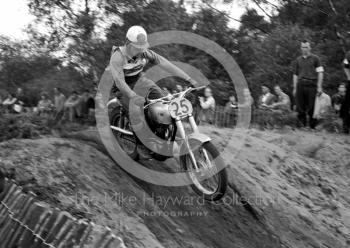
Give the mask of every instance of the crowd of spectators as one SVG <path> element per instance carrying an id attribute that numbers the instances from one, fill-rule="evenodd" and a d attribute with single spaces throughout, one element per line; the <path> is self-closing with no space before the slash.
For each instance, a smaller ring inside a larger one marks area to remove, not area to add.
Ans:
<path id="1" fill-rule="evenodd" d="M 0 97 L 0 112 L 3 113 L 15 114 L 28 113 L 33 113 L 45 117 L 51 117 L 58 122 L 65 120 L 72 122 L 86 118 L 89 116 L 91 109 L 94 109 L 94 96 L 87 90 L 86 90 L 80 94 L 76 91 L 73 91 L 67 98 L 60 88 L 54 88 L 52 99 L 48 92 L 42 92 L 36 106 L 29 106 L 27 97 L 22 88 L 18 88 L 16 94 L 9 92 L 5 98 Z"/>
<path id="2" fill-rule="evenodd" d="M 301 127 L 308 129 L 314 129 L 319 126 L 324 122 L 330 121 L 330 116 L 342 120 L 343 132 L 349 134 L 350 124 L 350 83 L 347 85 L 350 80 L 350 52 L 347 53 L 343 65 L 347 81 L 338 85 L 336 93 L 331 96 L 328 92 L 323 89 L 324 71 L 320 58 L 311 52 L 311 44 L 307 41 L 301 41 L 301 54 L 294 63 L 292 87 L 292 92 L 285 91 L 278 83 L 272 87 L 267 84 L 261 85 L 261 95 L 254 100 L 248 87 L 242 90 L 242 98 L 238 102 L 235 95 L 231 95 L 228 101 L 224 107 L 217 106 L 212 91 L 210 87 L 205 88 L 203 96 L 198 97 L 198 101 L 196 109 L 199 114 L 198 121 L 223 126 L 227 126 L 232 127 L 236 124 L 239 112 L 247 114 L 253 121 L 265 126 L 275 126 L 276 122 L 284 118 L 287 120 L 295 120 L 295 125 Z M 182 86 L 178 84 L 172 93 L 182 90 Z M 223 122 L 226 124 L 219 124 Z"/>
<path id="3" fill-rule="evenodd" d="M 230 96 L 225 106 L 218 106 L 210 86 L 206 87 L 201 94 L 191 93 L 186 96 L 193 106 L 195 119 L 198 124 L 207 123 L 217 125 L 217 116 L 221 115 L 219 119 L 225 122 L 224 126 L 234 127 L 237 122 L 238 116 L 243 113 L 260 125 L 267 126 L 274 126 L 277 121 L 287 116 L 294 116 L 299 126 L 307 128 L 314 129 L 332 114 L 342 119 L 343 132 L 349 133 L 350 127 L 350 52 L 347 53 L 343 62 L 343 66 L 347 81 L 338 85 L 336 93 L 331 96 L 323 89 L 324 71 L 320 58 L 311 52 L 311 44 L 305 40 L 301 44 L 301 55 L 295 60 L 293 72 L 292 92 L 285 91 L 278 83 L 273 86 L 266 84 L 261 85 L 261 93 L 255 100 L 248 88 L 243 89 L 241 99 L 237 100 L 235 95 Z M 48 92 L 41 92 L 40 99 L 35 107 L 29 107 L 27 103 L 27 97 L 22 88 L 18 88 L 15 94 L 10 92 L 5 96 L 0 96 L 0 112 L 11 113 L 33 112 L 41 116 L 53 116 L 56 121 L 67 120 L 71 122 L 88 117 L 91 109 L 95 107 L 94 98 L 88 90 L 80 93 L 73 91 L 67 96 L 58 88 L 54 88 L 52 98 Z M 172 89 L 162 88 L 165 92 L 174 94 L 182 91 L 191 86 L 178 84 Z"/>
<path id="4" fill-rule="evenodd" d="M 292 105 L 292 96 L 283 90 L 280 85 L 275 85 L 271 88 L 267 85 L 261 85 L 261 94 L 255 101 L 248 88 L 243 89 L 243 98 L 239 102 L 234 94 L 230 96 L 227 103 L 223 107 L 217 106 L 211 89 L 208 86 L 204 91 L 203 96 L 199 96 L 197 106 L 193 107 L 198 111 L 198 123 L 206 123 L 229 127 L 234 127 L 237 123 L 239 113 L 248 115 L 252 122 L 267 127 L 275 127 L 284 117 L 287 121 L 294 120 L 294 122 L 289 124 L 299 127 L 309 128 L 313 129 L 321 125 L 324 121 L 328 121 L 329 116 L 337 116 L 340 120 L 342 106 L 345 102 L 346 90 L 346 85 L 342 82 L 338 87 L 338 91 L 331 96 L 324 91 L 317 94 L 312 111 L 312 115 L 308 118 L 308 122 L 313 121 L 312 127 L 307 127 L 299 118 L 297 104 Z"/>
<path id="5" fill-rule="evenodd" d="M 198 96 L 193 94 L 186 96 L 191 102 L 193 106 L 195 119 L 198 124 L 206 123 L 229 127 L 234 127 L 237 123 L 239 109 L 242 114 L 249 113 L 252 121 L 264 126 L 274 126 L 278 120 L 289 116 L 294 119 L 298 119 L 297 105 L 292 104 L 291 96 L 284 91 L 279 84 L 270 88 L 266 83 L 261 86 L 261 93 L 255 101 L 248 88 L 243 89 L 243 99 L 239 102 L 235 95 L 231 95 L 228 101 L 223 108 L 217 105 L 212 90 L 209 86 L 204 89 L 203 94 Z M 315 102 L 312 115 L 316 125 L 322 122 L 323 119 L 328 118 L 329 113 L 340 114 L 340 110 L 345 99 L 346 91 L 346 85 L 342 82 L 338 87 L 338 91 L 331 97 L 323 91 L 315 97 Z M 172 91 L 164 87 L 163 90 L 169 93 L 175 94 L 186 89 L 189 86 L 176 85 Z M 300 127 L 304 125 L 299 120 L 298 123 Z M 217 122 L 225 122 L 223 124 Z"/>

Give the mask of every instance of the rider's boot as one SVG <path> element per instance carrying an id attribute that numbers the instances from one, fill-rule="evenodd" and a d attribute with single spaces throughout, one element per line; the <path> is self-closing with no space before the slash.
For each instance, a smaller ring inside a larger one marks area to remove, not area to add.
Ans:
<path id="1" fill-rule="evenodd" d="M 138 142 L 137 147 L 137 151 L 140 159 L 143 160 L 149 160 L 153 158 L 152 153 L 152 151 L 141 143 L 142 142 Z"/>
<path id="2" fill-rule="evenodd" d="M 163 140 L 156 138 L 151 137 L 146 140 L 139 141 L 137 145 L 137 150 L 140 156 L 140 159 L 151 159 L 156 155 L 160 155 L 168 157 L 172 157 L 174 153 L 173 152 L 173 145 L 166 142 L 163 142 Z"/>
<path id="3" fill-rule="evenodd" d="M 143 126 L 139 129 L 135 130 L 135 126 L 133 126 L 133 130 L 135 131 L 137 138 L 138 142 L 137 146 L 137 150 L 140 156 L 140 159 L 151 159 L 156 155 L 160 155 L 168 157 L 172 157 L 174 153 L 173 150 L 174 152 L 173 142 L 169 143 L 162 139 L 154 135 L 143 135 L 150 131 L 147 126 Z"/>

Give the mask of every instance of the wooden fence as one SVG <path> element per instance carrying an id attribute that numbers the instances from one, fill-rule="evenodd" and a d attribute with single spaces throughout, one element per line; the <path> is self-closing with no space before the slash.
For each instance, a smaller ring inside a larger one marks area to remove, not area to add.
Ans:
<path id="1" fill-rule="evenodd" d="M 125 248 L 123 241 L 111 232 L 111 229 L 95 225 L 94 223 L 76 219 L 67 212 L 61 211 L 58 209 L 53 209 L 46 205 L 35 201 L 35 194 L 24 194 L 21 187 L 11 180 L 5 179 L 0 183 L 2 190 L 0 193 L 0 248 L 42 248 L 46 247 L 55 248 L 82 247 L 97 248 Z"/>
<path id="2" fill-rule="evenodd" d="M 224 127 L 231 128 L 235 127 L 237 119 L 238 110 L 231 111 L 229 112 L 225 111 L 225 107 L 223 106 L 216 106 L 214 117 L 214 121 L 213 125 L 220 127 Z"/>
<path id="3" fill-rule="evenodd" d="M 288 126 L 297 127 L 298 123 L 297 113 L 292 111 L 286 112 L 282 112 L 265 110 L 261 110 L 253 108 L 249 111 L 245 111 L 242 109 L 235 109 L 230 111 L 226 111 L 224 106 L 216 106 L 213 123 L 212 124 L 218 127 L 234 128 L 237 124 L 238 115 L 245 120 L 249 120 L 251 124 L 264 128 L 268 126 L 274 127 L 272 126 L 282 127 L 288 125 Z M 244 116 L 248 114 L 250 116 Z"/>

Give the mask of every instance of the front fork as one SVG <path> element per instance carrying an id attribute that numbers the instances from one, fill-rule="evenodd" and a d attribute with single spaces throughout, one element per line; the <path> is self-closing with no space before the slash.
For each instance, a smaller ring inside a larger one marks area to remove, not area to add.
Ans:
<path id="1" fill-rule="evenodd" d="M 193 116 L 191 114 L 189 117 L 189 121 L 191 126 L 194 133 L 199 132 L 198 127 Z M 210 166 L 210 160 L 207 152 L 204 148 L 202 151 L 207 162 L 206 165 L 208 165 L 209 164 Z"/>
<path id="2" fill-rule="evenodd" d="M 194 155 L 187 136 L 186 133 L 185 129 L 183 125 L 182 120 L 179 116 L 175 121 L 177 128 L 178 131 L 180 136 L 184 142 L 188 151 L 188 153 L 196 171 L 200 170 L 199 169 L 197 162 Z M 192 115 L 189 115 L 189 121 L 191 128 L 194 133 L 198 133 L 199 132 L 198 127 Z M 203 148 L 203 152 L 206 160 L 209 161 L 209 158 L 207 152 Z"/>

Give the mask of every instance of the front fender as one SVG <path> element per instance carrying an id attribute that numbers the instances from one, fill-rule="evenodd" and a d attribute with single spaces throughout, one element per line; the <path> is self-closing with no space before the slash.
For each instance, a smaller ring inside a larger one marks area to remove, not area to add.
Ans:
<path id="1" fill-rule="evenodd" d="M 110 100 L 107 102 L 107 107 L 109 107 L 113 105 L 121 106 L 121 105 L 120 101 L 116 98 L 114 98 Z"/>
<path id="2" fill-rule="evenodd" d="M 194 140 L 200 141 L 201 145 L 202 144 L 204 143 L 213 140 L 210 137 L 202 133 L 196 132 L 194 133 L 192 133 L 188 135 L 188 139 L 189 141 Z"/>
<path id="3" fill-rule="evenodd" d="M 203 143 L 211 141 L 211 138 L 203 133 L 196 132 L 194 133 L 188 134 L 188 142 L 187 144 L 185 140 L 181 140 L 183 141 L 179 143 L 179 150 L 173 153 L 177 156 L 175 157 L 181 157 L 188 154 L 188 148 L 190 147 L 193 152 L 195 150 L 202 146 Z"/>

